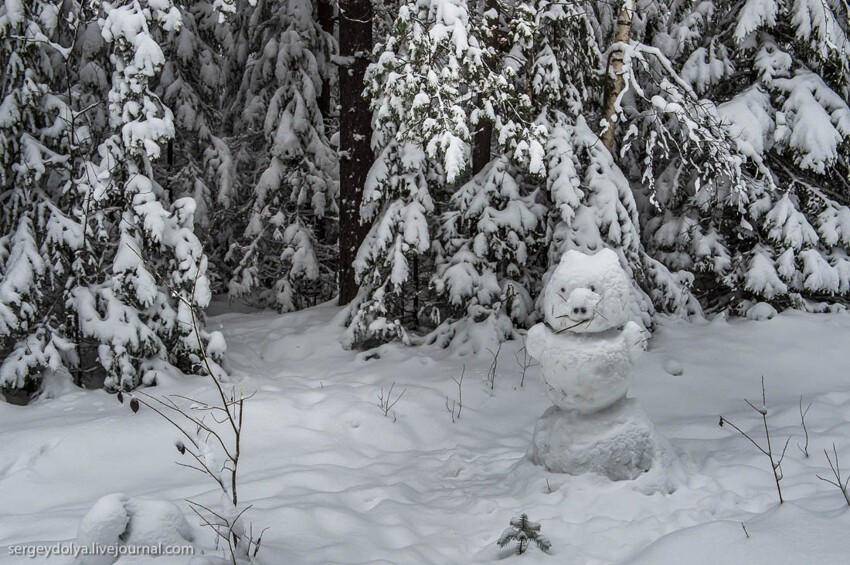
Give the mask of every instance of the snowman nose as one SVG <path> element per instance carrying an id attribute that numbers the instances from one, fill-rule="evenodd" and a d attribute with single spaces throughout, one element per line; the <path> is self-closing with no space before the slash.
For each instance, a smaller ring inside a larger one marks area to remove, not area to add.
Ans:
<path id="1" fill-rule="evenodd" d="M 581 315 L 587 314 L 587 308 L 583 307 L 574 307 L 573 310 L 573 314 L 576 315 L 583 314 Z"/>

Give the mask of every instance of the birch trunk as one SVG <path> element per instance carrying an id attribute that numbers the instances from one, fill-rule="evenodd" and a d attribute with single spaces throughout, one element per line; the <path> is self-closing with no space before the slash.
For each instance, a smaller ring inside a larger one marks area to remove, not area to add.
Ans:
<path id="1" fill-rule="evenodd" d="M 624 52 L 618 49 L 612 53 L 609 59 L 608 74 L 613 83 L 606 99 L 603 116 L 608 121 L 608 127 L 602 135 L 602 142 L 608 150 L 613 152 L 617 126 L 616 118 L 617 110 L 617 101 L 625 86 L 624 71 Z M 619 43 L 629 43 L 633 18 L 635 9 L 634 0 L 624 0 L 618 16 L 614 42 Z"/>

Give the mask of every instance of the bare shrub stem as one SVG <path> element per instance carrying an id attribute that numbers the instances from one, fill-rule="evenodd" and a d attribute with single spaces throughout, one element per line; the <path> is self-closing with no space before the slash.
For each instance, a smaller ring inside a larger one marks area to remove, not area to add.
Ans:
<path id="1" fill-rule="evenodd" d="M 458 387 L 458 396 L 457 400 L 452 400 L 450 405 L 448 396 L 446 396 L 446 409 L 451 415 L 452 419 L 452 423 L 454 423 L 460 418 L 463 406 L 462 391 L 462 385 L 465 374 L 465 364 L 462 369 L 462 373 L 459 378 L 452 376 L 452 379 Z"/>
<path id="2" fill-rule="evenodd" d="M 524 381 L 526 377 L 527 370 L 532 367 L 538 365 L 528 353 L 525 342 L 523 337 L 523 346 L 519 351 L 515 353 L 515 359 L 521 371 L 521 378 L 520 387 L 524 387 Z M 520 351 L 522 354 L 522 358 L 520 358 Z"/>
<path id="3" fill-rule="evenodd" d="M 497 373 L 497 367 L 498 357 L 500 353 L 502 347 L 502 343 L 500 342 L 496 350 L 494 351 L 488 348 L 487 350 L 493 357 L 491 364 L 488 370 L 487 377 L 487 381 L 490 387 L 491 391 L 494 390 Z"/>
<path id="4" fill-rule="evenodd" d="M 805 444 L 801 447 L 798 442 L 797 446 L 800 450 L 805 456 L 807 459 L 809 456 L 808 448 L 809 446 L 809 435 L 805 418 L 808 412 L 812 405 L 810 402 L 804 411 L 803 408 L 803 396 L 801 396 L 799 403 L 799 408 L 801 420 L 801 424 L 803 429 L 805 438 Z"/>
<path id="5" fill-rule="evenodd" d="M 386 393 L 383 387 L 378 395 L 379 400 L 378 405 L 386 418 L 390 412 L 406 391 L 405 389 L 392 401 L 392 393 L 396 383 L 394 381 Z M 396 417 L 394 411 L 393 421 L 396 422 Z"/>
<path id="6" fill-rule="evenodd" d="M 769 458 L 779 499 L 781 505 L 784 501 L 782 493 L 780 483 L 784 476 L 781 467 L 787 448 L 791 438 L 787 439 L 781 452 L 777 458 L 774 453 L 772 446 L 770 432 L 768 425 L 767 418 L 768 414 L 764 381 L 764 376 L 761 380 L 762 390 L 762 397 L 763 401 L 761 407 L 757 407 L 745 398 L 745 401 L 750 407 L 761 415 L 763 422 L 764 431 L 766 440 L 766 447 L 763 447 L 748 434 L 733 423 L 720 415 L 719 425 L 722 426 L 728 423 L 731 427 L 748 440 L 761 452 Z"/>
<path id="7" fill-rule="evenodd" d="M 835 443 L 832 444 L 834 463 L 828 451 L 824 448 L 824 453 L 827 459 L 833 474 L 834 480 L 817 475 L 819 479 L 838 488 L 841 491 L 847 505 L 850 506 L 850 491 L 848 491 L 848 483 L 850 483 L 850 478 L 844 479 L 842 478 L 838 454 Z"/>

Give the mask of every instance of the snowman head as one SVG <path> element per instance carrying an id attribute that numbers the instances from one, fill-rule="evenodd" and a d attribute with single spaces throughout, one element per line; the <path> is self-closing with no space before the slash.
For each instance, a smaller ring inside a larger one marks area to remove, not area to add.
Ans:
<path id="1" fill-rule="evenodd" d="M 573 250 L 566 252 L 553 273 L 544 291 L 543 306 L 546 322 L 556 332 L 590 333 L 599 332 L 624 325 L 630 318 L 630 306 L 631 284 L 620 264 L 617 254 L 609 249 L 602 249 L 592 256 Z"/>

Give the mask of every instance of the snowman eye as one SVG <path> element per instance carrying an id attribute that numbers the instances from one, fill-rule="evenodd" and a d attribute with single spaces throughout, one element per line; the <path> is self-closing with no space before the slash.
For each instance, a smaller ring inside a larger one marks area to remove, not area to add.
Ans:
<path id="1" fill-rule="evenodd" d="M 590 289 L 592 292 L 596 292 L 596 288 L 595 285 L 590 285 Z"/>
<path id="2" fill-rule="evenodd" d="M 566 292 L 566 288 L 562 286 L 560 290 L 562 292 Z"/>

